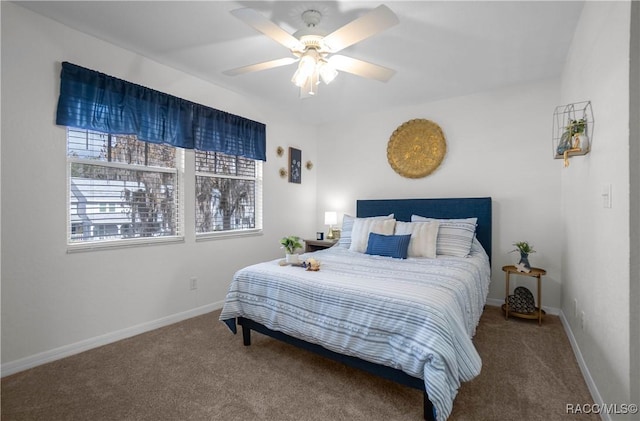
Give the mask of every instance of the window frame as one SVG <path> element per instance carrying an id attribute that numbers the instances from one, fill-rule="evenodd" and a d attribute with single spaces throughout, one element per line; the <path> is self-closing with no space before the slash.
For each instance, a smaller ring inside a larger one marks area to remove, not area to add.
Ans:
<path id="1" fill-rule="evenodd" d="M 218 174 L 210 172 L 196 170 L 197 152 L 216 152 L 212 151 L 202 151 L 194 148 L 193 153 L 192 167 L 194 171 L 192 178 L 193 182 L 193 199 L 192 203 L 193 209 L 193 223 L 190 228 L 195 234 L 196 242 L 248 236 L 257 236 L 263 234 L 263 190 L 264 186 L 263 171 L 264 162 L 260 160 L 252 158 L 242 157 L 245 159 L 253 160 L 255 165 L 255 177 L 224 174 Z M 254 180 L 255 214 L 255 228 L 238 229 L 222 231 L 214 231 L 198 233 L 196 227 L 197 220 L 196 213 L 196 177 L 204 177 L 249 180 Z M 225 155 L 233 157 L 238 157 L 238 155 L 229 155 L 219 152 Z"/>
<path id="2" fill-rule="evenodd" d="M 67 253 L 97 250 L 184 242 L 185 238 L 184 204 L 185 188 L 184 182 L 185 178 L 185 150 L 182 148 L 166 145 L 175 149 L 175 168 L 168 168 L 150 165 L 129 164 L 121 162 L 106 161 L 70 156 L 68 149 L 69 135 L 71 131 L 92 132 L 109 135 L 95 130 L 79 129 L 71 127 L 65 127 L 66 201 L 66 228 L 65 232 Z M 72 241 L 72 231 L 73 225 L 72 221 L 71 184 L 72 178 L 71 174 L 73 164 L 82 164 L 135 171 L 175 174 L 176 178 L 175 186 L 176 194 L 175 202 L 176 218 L 176 234 L 156 237 L 144 237 L 109 239 L 89 241 Z"/>

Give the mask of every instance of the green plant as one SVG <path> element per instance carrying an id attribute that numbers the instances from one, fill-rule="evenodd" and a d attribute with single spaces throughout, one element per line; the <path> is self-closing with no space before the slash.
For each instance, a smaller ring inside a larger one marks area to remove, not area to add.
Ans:
<path id="1" fill-rule="evenodd" d="M 571 149 L 572 145 L 572 139 L 575 135 L 584 133 L 586 128 L 586 123 L 585 119 L 580 119 L 578 120 L 569 120 L 569 124 L 567 125 L 563 134 L 562 135 L 557 148 L 557 152 L 559 155 L 563 154 L 565 150 Z"/>
<path id="2" fill-rule="evenodd" d="M 284 248 L 288 254 L 294 254 L 297 249 L 302 248 L 302 243 L 300 242 L 300 238 L 296 236 L 289 236 L 287 237 L 283 237 L 280 241 L 281 246 L 282 244 L 282 248 Z"/>
<path id="3" fill-rule="evenodd" d="M 578 120 L 571 120 L 567 128 L 567 129 L 571 134 L 572 135 L 584 133 L 586 126 L 586 122 L 583 118 Z"/>
<path id="4" fill-rule="evenodd" d="M 512 252 L 519 252 L 524 254 L 528 254 L 536 252 L 535 251 L 532 245 L 531 245 L 526 241 L 520 241 L 522 242 L 517 242 L 512 244 L 517 248 L 511 251 Z"/>

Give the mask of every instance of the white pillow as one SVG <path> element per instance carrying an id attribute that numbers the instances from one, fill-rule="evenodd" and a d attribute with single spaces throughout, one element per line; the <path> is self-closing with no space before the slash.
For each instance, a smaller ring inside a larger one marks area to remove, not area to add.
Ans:
<path id="1" fill-rule="evenodd" d="M 424 217 L 416 215 L 412 215 L 411 220 L 414 222 L 427 222 L 436 220 L 440 222 L 437 238 L 436 251 L 437 255 L 447 255 L 459 257 L 467 257 L 470 253 L 477 223 L 477 218 L 448 219 L 437 219 Z"/>
<path id="2" fill-rule="evenodd" d="M 380 216 L 365 218 L 356 218 L 350 215 L 344 214 L 343 217 L 341 233 L 337 246 L 349 249 L 351 245 L 352 232 L 354 223 L 356 219 L 393 219 L 395 214 L 391 214 L 386 216 Z"/>
<path id="3" fill-rule="evenodd" d="M 437 239 L 440 222 L 437 220 L 426 222 L 396 222 L 395 231 L 395 235 L 402 235 L 411 234 L 411 237 L 408 250 L 408 257 L 417 257 L 436 258 L 437 246 Z"/>
<path id="4" fill-rule="evenodd" d="M 373 233 L 385 235 L 393 235 L 396 219 L 356 218 L 351 235 L 351 243 L 349 250 L 357 252 L 364 253 L 367 249 L 369 234 Z"/>

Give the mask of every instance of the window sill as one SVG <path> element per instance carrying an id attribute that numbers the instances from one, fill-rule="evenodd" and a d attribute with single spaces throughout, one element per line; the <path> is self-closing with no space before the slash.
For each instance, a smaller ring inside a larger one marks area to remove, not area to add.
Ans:
<path id="1" fill-rule="evenodd" d="M 122 249 L 127 248 L 145 246 L 150 246 L 166 244 L 184 243 L 184 236 L 176 237 L 164 237 L 140 239 L 116 240 L 92 243 L 87 243 L 67 244 L 67 253 L 74 253 L 95 251 L 102 250 Z"/>
<path id="2" fill-rule="evenodd" d="M 219 240 L 229 238 L 259 236 L 263 235 L 262 229 L 248 229 L 246 230 L 224 231 L 220 232 L 208 233 L 196 234 L 196 242 L 203 241 L 215 240 Z"/>

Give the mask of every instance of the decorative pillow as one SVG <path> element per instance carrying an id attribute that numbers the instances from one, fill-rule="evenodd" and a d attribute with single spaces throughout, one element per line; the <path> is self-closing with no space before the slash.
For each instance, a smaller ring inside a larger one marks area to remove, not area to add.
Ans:
<path id="1" fill-rule="evenodd" d="M 392 219 L 360 218 L 355 219 L 351 235 L 351 243 L 349 250 L 362 253 L 366 251 L 370 232 L 373 233 L 387 235 L 392 235 L 394 231 L 396 220 Z"/>
<path id="2" fill-rule="evenodd" d="M 366 254 L 385 256 L 396 258 L 405 259 L 407 258 L 408 249 L 411 238 L 411 234 L 403 235 L 384 235 L 378 234 L 371 232 L 369 236 Z"/>
<path id="3" fill-rule="evenodd" d="M 436 220 L 426 222 L 403 222 L 397 221 L 395 228 L 395 235 L 403 235 L 410 234 L 411 238 L 408 249 L 408 257 L 419 257 L 436 258 L 438 232 L 440 223 Z"/>
<path id="4" fill-rule="evenodd" d="M 470 252 L 474 236 L 477 223 L 477 218 L 452 219 L 437 219 L 424 217 L 416 215 L 412 215 L 411 220 L 414 222 L 427 222 L 436 220 L 440 222 L 437 238 L 436 251 L 437 255 L 447 255 L 459 257 L 467 257 Z"/>
<path id="5" fill-rule="evenodd" d="M 350 248 L 351 244 L 352 232 L 353 226 L 356 219 L 393 219 L 395 214 L 391 214 L 386 216 L 380 216 L 365 218 L 357 218 L 350 215 L 344 214 L 343 219 L 340 239 L 339 240 L 337 246 L 345 248 Z"/>

